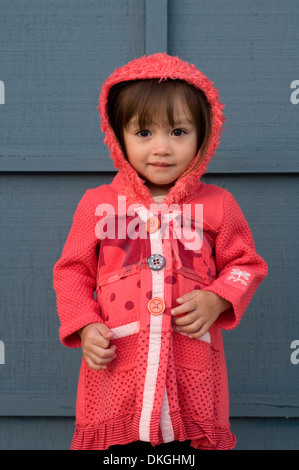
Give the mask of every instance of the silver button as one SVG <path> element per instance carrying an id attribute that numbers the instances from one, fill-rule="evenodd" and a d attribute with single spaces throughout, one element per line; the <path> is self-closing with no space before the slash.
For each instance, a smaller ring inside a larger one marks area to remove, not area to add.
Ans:
<path id="1" fill-rule="evenodd" d="M 163 268 L 165 265 L 165 260 L 163 256 L 159 254 L 153 254 L 155 255 L 151 255 L 148 259 L 148 265 L 150 269 L 158 271 L 159 270 L 163 269 Z"/>

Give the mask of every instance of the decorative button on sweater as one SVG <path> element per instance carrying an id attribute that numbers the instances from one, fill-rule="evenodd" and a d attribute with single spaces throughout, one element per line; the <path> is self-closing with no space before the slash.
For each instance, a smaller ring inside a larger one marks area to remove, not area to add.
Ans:
<path id="1" fill-rule="evenodd" d="M 153 270 L 162 270 L 165 265 L 165 260 L 163 256 L 159 254 L 153 254 L 155 255 L 151 255 L 148 259 L 148 266 Z"/>
<path id="2" fill-rule="evenodd" d="M 115 444 L 125 444 L 139 440 L 155 445 L 176 440 L 190 440 L 193 447 L 203 449 L 232 449 L 235 445 L 235 437 L 230 429 L 227 375 L 221 329 L 232 329 L 238 325 L 258 286 L 267 274 L 267 266 L 264 260 L 257 254 L 251 232 L 242 212 L 232 195 L 224 189 L 200 180 L 219 143 L 223 122 L 222 105 L 212 82 L 192 65 L 163 53 L 135 60 L 115 71 L 103 85 L 99 104 L 102 126 L 113 162 L 118 172 L 111 184 L 87 190 L 78 204 L 70 231 L 61 255 L 54 268 L 54 286 L 61 325 L 59 333 L 61 342 L 67 347 L 81 347 L 81 341 L 77 331 L 91 323 L 104 323 L 115 333 L 110 343 L 117 346 L 117 355 L 105 370 L 95 371 L 90 369 L 82 357 L 77 396 L 76 426 L 71 449 L 106 449 Z M 119 82 L 146 78 L 185 80 L 203 91 L 211 107 L 211 131 L 206 156 L 196 168 L 177 180 L 163 201 L 163 206 L 180 210 L 186 203 L 191 208 L 187 227 L 200 226 L 193 219 L 197 205 L 203 206 L 202 233 L 196 238 L 201 242 L 198 246 L 181 237 L 163 238 L 159 225 L 150 210 L 154 201 L 148 189 L 124 156 L 109 123 L 107 112 L 107 97 L 112 86 Z M 193 339 L 174 330 L 170 311 L 176 305 L 176 299 L 186 293 L 198 289 L 214 292 L 231 303 L 232 308 L 222 313 L 203 338 Z M 114 216 L 106 219 L 110 229 L 114 220 L 116 235 L 119 227 L 118 222 L 132 223 L 119 213 L 119 196 L 128 205 L 137 203 L 148 231 L 142 239 L 111 237 L 98 238 L 96 227 L 104 227 L 103 218 L 98 215 L 97 209 L 101 203 L 113 208 Z"/>

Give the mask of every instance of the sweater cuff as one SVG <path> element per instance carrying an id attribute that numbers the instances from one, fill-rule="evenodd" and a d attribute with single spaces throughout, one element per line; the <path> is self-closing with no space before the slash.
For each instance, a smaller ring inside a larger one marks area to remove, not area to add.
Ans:
<path id="1" fill-rule="evenodd" d="M 88 325 L 94 323 L 103 323 L 103 321 L 99 314 L 95 313 L 91 313 L 88 315 L 86 315 L 81 318 L 76 318 L 75 321 L 70 322 L 61 326 L 59 330 L 59 337 L 61 342 L 64 346 L 72 348 L 76 348 L 81 347 L 81 338 L 78 331 Z"/>
<path id="2" fill-rule="evenodd" d="M 223 329 L 228 330 L 237 327 L 251 300 L 259 284 L 265 276 L 259 275 L 252 269 L 243 266 L 241 267 L 235 267 L 218 278 L 209 286 L 205 287 L 204 290 L 213 292 L 231 303 L 232 307 L 221 313 L 214 324 Z"/>

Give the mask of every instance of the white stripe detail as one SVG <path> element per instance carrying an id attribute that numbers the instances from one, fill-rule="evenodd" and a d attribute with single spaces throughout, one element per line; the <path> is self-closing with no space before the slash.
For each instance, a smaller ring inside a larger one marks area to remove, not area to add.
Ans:
<path id="1" fill-rule="evenodd" d="M 150 328 L 149 347 L 147 368 L 144 387 L 143 404 L 139 427 L 140 440 L 150 442 L 150 428 L 151 416 L 153 408 L 160 359 L 161 345 L 161 336 L 163 315 L 157 316 L 151 315 Z M 169 413 L 169 407 L 166 390 L 165 388 L 162 405 L 160 424 L 163 436 L 168 442 L 173 439 L 173 431 Z M 152 270 L 152 297 L 158 297 L 164 299 L 164 268 L 158 271 Z M 161 234 L 161 228 L 155 232 L 149 234 L 151 246 L 151 254 L 159 254 L 163 255 L 163 248 Z M 136 209 L 139 215 L 145 223 L 152 215 L 151 212 L 143 207 Z"/>
<path id="2" fill-rule="evenodd" d="M 211 333 L 207 332 L 205 334 L 198 338 L 193 338 L 193 339 L 198 340 L 205 341 L 203 342 L 211 343 L 211 339 L 210 334 Z M 189 334 L 184 332 L 180 332 L 182 331 L 178 332 L 177 333 L 187 336 L 189 336 Z M 175 329 L 174 331 L 176 331 Z"/>
<path id="3" fill-rule="evenodd" d="M 167 394 L 166 387 L 165 387 L 161 409 L 160 424 L 162 434 L 164 442 L 170 442 L 174 440 L 174 434 L 170 416 L 169 413 L 169 404 Z M 161 297 L 164 301 L 164 268 L 159 271 L 153 271 L 152 276 L 153 293 L 152 294 L 153 297 Z M 163 249 L 160 229 L 151 235 L 151 249 L 153 254 L 156 253 L 163 255 Z M 159 332 L 160 341 L 161 343 L 161 329 Z M 162 322 L 163 315 L 161 315 L 161 320 Z M 160 350 L 159 353 L 160 356 Z M 159 357 L 158 360 L 159 363 Z"/>
<path id="4" fill-rule="evenodd" d="M 113 339 L 117 339 L 125 337 L 139 332 L 140 326 L 139 322 L 137 321 L 129 324 L 126 324 L 118 327 L 112 328 L 111 327 L 111 332 L 112 330 L 114 334 Z"/>
<path id="5" fill-rule="evenodd" d="M 165 388 L 162 405 L 161 409 L 160 424 L 163 439 L 164 443 L 170 442 L 174 441 L 174 433 L 172 424 L 169 412 L 169 404 L 167 395 L 166 386 Z"/>
<path id="6" fill-rule="evenodd" d="M 151 315 L 149 346 L 147 368 L 144 387 L 143 403 L 139 427 L 140 440 L 150 442 L 150 428 L 151 416 L 153 408 L 159 364 L 161 344 L 161 334 L 160 334 L 163 315 L 157 316 Z"/>
<path id="7" fill-rule="evenodd" d="M 174 433 L 172 424 L 169 412 L 169 404 L 167 395 L 166 386 L 165 388 L 162 405 L 161 409 L 160 424 L 162 434 L 164 443 L 170 442 L 174 441 Z M 207 332 L 199 338 L 195 339 L 203 341 L 210 343 L 211 341 L 210 334 L 211 333 Z M 178 333 L 188 336 L 188 334 L 181 332 Z"/>

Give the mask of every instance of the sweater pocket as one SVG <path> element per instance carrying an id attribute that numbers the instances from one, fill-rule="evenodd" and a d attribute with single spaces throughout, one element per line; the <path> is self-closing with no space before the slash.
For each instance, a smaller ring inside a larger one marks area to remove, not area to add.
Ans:
<path id="1" fill-rule="evenodd" d="M 140 304 L 140 287 L 138 287 L 140 283 L 140 272 L 133 275 L 123 276 L 120 280 L 116 277 L 112 276 L 107 280 L 102 279 L 98 280 L 96 293 L 97 295 L 97 303 L 99 304 L 103 321 L 111 326 L 125 324 L 139 320 Z"/>
<path id="2" fill-rule="evenodd" d="M 175 365 L 182 368 L 194 370 L 202 372 L 206 370 L 211 366 L 212 358 L 212 353 L 211 346 L 209 340 L 209 335 L 205 336 L 206 340 L 198 339 L 192 339 L 185 335 L 177 332 L 173 331 L 172 339 L 173 343 L 174 359 Z"/>
<path id="3" fill-rule="evenodd" d="M 114 337 L 110 340 L 110 346 L 115 345 L 116 347 L 116 358 L 108 364 L 107 369 L 108 370 L 116 372 L 120 372 L 132 369 L 136 367 L 137 361 L 137 355 L 139 332 L 139 322 L 132 322 L 132 323 L 120 326 L 115 328 L 111 328 L 114 333 Z"/>

